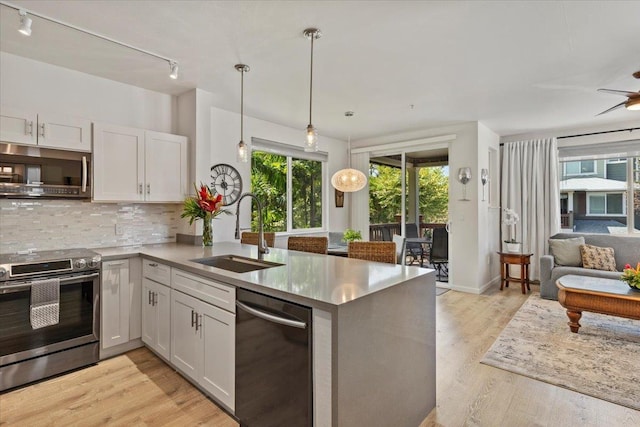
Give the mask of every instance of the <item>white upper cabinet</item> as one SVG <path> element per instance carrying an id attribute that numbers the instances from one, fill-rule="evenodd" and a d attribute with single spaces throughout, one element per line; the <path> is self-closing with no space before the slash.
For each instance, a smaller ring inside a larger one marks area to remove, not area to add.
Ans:
<path id="1" fill-rule="evenodd" d="M 145 196 L 147 201 L 183 201 L 187 191 L 187 137 L 150 131 L 145 131 Z"/>
<path id="2" fill-rule="evenodd" d="M 107 124 L 94 123 L 93 196 L 94 201 L 182 202 L 187 192 L 187 137 Z"/>
<path id="3" fill-rule="evenodd" d="M 1 142 L 36 145 L 37 143 L 37 114 L 23 111 L 8 107 L 1 106 L 0 111 L 0 138 Z"/>
<path id="4" fill-rule="evenodd" d="M 91 152 L 91 120 L 53 113 L 36 113 L 3 106 L 0 109 L 0 141 L 10 143 L 36 145 L 47 148 L 64 149 L 87 152 Z"/>

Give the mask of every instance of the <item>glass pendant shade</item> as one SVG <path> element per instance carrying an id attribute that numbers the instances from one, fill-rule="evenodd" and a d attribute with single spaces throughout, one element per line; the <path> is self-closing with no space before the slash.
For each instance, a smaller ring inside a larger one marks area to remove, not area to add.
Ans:
<path id="1" fill-rule="evenodd" d="M 308 152 L 317 152 L 318 150 L 317 138 L 318 138 L 317 130 L 310 124 L 306 127 L 306 135 L 305 146 L 304 150 Z"/>
<path id="2" fill-rule="evenodd" d="M 361 190 L 367 184 L 367 178 L 365 174 L 359 170 L 348 168 L 337 171 L 332 177 L 331 182 L 333 187 L 338 190 L 344 192 L 355 192 Z"/>
<path id="3" fill-rule="evenodd" d="M 251 150 L 249 145 L 244 142 L 245 141 L 241 141 L 238 143 L 237 150 L 237 154 L 236 158 L 238 162 L 245 163 L 249 162 L 249 155 Z"/>

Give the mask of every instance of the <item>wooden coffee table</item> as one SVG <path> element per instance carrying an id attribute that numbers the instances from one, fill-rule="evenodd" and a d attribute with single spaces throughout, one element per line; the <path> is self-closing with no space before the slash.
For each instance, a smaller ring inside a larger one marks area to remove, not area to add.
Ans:
<path id="1" fill-rule="evenodd" d="M 573 275 L 567 275 L 560 278 L 555 282 L 558 289 L 558 301 L 567 310 L 568 322 L 571 332 L 577 333 L 580 327 L 579 321 L 583 311 L 598 313 L 640 320 L 640 292 L 633 290 L 625 283 L 619 280 Z"/>

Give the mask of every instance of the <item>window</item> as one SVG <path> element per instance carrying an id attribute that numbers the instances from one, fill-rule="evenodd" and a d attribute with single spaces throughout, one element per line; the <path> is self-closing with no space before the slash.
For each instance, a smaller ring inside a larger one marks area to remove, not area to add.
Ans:
<path id="1" fill-rule="evenodd" d="M 300 148 L 252 138 L 253 148 L 251 166 L 251 190 L 264 204 L 263 215 L 265 231 L 289 232 L 324 228 L 324 216 L 323 207 L 324 193 L 323 188 L 326 154 L 322 153 L 306 153 Z M 252 203 L 252 229 L 258 230 L 257 207 Z"/>
<path id="2" fill-rule="evenodd" d="M 595 174 L 596 170 L 595 160 L 584 160 L 582 161 L 577 161 L 565 162 L 564 174 L 567 176 L 574 175 L 578 175 Z"/>
<path id="3" fill-rule="evenodd" d="M 626 214 L 624 195 L 621 193 L 613 194 L 615 193 L 589 193 L 587 201 L 587 215 L 613 215 L 622 216 Z"/>

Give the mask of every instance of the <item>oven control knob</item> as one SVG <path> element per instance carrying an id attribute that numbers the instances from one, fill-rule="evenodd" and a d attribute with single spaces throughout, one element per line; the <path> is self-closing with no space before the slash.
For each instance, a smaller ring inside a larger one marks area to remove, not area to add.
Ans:
<path id="1" fill-rule="evenodd" d="M 5 268 L 1 267 L 0 268 L 0 278 L 5 276 L 7 271 L 6 270 Z"/>
<path id="2" fill-rule="evenodd" d="M 97 267 L 100 260 L 100 258 L 96 257 L 94 257 L 88 261 L 88 266 L 91 268 L 95 268 Z"/>
<path id="3" fill-rule="evenodd" d="M 86 267 L 87 264 L 85 259 L 77 259 L 75 263 L 76 268 L 82 269 Z"/>

